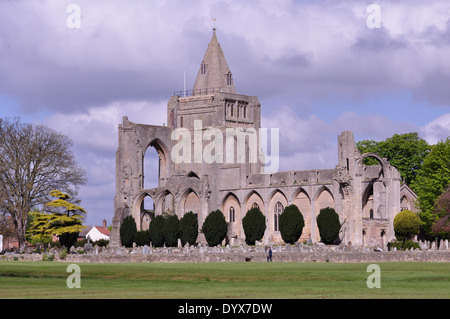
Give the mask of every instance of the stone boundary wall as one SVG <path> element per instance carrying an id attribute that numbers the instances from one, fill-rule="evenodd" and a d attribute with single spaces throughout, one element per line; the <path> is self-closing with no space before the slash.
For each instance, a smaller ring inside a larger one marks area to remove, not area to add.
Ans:
<path id="1" fill-rule="evenodd" d="M 200 253 L 171 251 L 173 252 L 154 252 L 145 254 L 141 253 L 113 254 L 69 254 L 63 261 L 56 254 L 54 261 L 61 261 L 71 263 L 118 263 L 141 262 L 162 262 L 179 263 L 188 262 L 192 263 L 211 262 L 244 262 L 249 260 L 251 262 L 266 262 L 266 253 L 258 251 L 240 252 L 214 252 Z M 324 262 L 347 263 L 370 263 L 393 262 L 450 262 L 450 251 L 417 251 L 360 251 L 356 252 L 350 251 L 321 251 L 307 252 L 293 251 L 289 252 L 283 251 L 277 252 L 273 252 L 273 262 Z M 43 255 L 35 253 L 31 254 L 13 254 L 0 256 L 0 260 L 12 260 L 41 261 Z"/>

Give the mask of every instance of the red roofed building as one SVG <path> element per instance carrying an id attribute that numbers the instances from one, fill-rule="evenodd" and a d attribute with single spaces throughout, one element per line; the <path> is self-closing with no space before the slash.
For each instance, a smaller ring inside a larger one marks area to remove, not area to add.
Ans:
<path id="1" fill-rule="evenodd" d="M 101 239 L 109 240 L 110 232 L 110 231 L 106 226 L 106 220 L 103 220 L 103 227 L 97 226 L 92 227 L 90 231 L 86 234 L 86 238 L 88 238 L 89 237 L 91 241 L 97 241 Z"/>

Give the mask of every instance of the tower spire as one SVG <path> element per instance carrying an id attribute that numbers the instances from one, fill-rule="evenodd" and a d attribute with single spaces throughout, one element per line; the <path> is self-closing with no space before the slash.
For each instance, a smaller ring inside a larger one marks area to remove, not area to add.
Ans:
<path id="1" fill-rule="evenodd" d="M 206 89 L 221 89 L 223 92 L 236 94 L 236 90 L 234 84 L 231 71 L 230 70 L 221 47 L 217 39 L 215 25 L 214 25 L 212 38 L 209 44 L 202 61 L 200 67 L 194 86 L 194 92 L 206 91 Z M 216 21 L 214 17 L 212 21 Z"/>

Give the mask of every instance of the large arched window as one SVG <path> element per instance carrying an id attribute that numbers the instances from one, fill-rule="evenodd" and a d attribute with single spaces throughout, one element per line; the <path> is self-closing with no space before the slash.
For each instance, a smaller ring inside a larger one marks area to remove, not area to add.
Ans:
<path id="1" fill-rule="evenodd" d="M 274 209 L 274 231 L 279 231 L 279 218 L 283 211 L 283 205 L 278 201 L 275 206 Z"/>

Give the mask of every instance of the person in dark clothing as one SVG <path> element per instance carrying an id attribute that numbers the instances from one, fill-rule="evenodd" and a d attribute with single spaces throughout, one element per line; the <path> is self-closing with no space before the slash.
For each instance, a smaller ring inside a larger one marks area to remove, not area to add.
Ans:
<path id="1" fill-rule="evenodd" d="M 267 262 L 270 262 L 268 261 L 272 262 L 272 251 L 270 246 L 269 248 L 267 258 Z"/>

